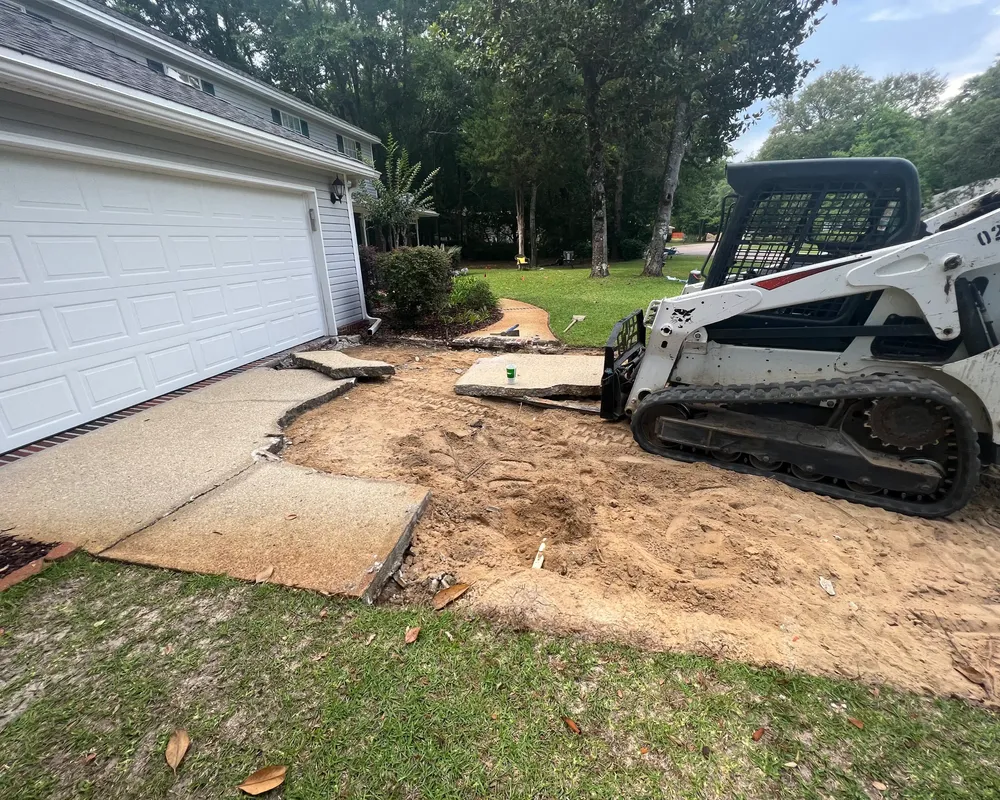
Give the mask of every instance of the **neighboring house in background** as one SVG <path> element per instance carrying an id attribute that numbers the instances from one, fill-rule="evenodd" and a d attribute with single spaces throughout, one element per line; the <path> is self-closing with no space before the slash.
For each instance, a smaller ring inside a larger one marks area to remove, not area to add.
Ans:
<path id="1" fill-rule="evenodd" d="M 377 174 L 370 165 L 377 138 L 190 47 L 87 0 L 0 0 L 0 453 L 367 319 L 350 188 Z"/>

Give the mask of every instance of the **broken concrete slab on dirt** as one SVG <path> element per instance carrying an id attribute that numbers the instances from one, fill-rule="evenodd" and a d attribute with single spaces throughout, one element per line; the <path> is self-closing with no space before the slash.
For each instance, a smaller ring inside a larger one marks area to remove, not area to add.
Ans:
<path id="1" fill-rule="evenodd" d="M 12 529 L 20 537 L 43 541 L 70 541 L 96 554 L 254 464 L 253 452 L 270 447 L 281 428 L 305 410 L 327 401 L 348 390 L 355 381 L 334 381 L 314 371 L 257 368 L 246 371 L 0 468 L 0 529 Z"/>
<path id="2" fill-rule="evenodd" d="M 293 355 L 293 362 L 296 367 L 314 370 L 334 379 L 387 377 L 395 374 L 395 368 L 386 362 L 357 359 L 335 350 L 299 352 Z"/>
<path id="3" fill-rule="evenodd" d="M 602 356 L 570 355 L 546 355 L 517 353 L 496 357 L 479 359 L 455 384 L 455 392 L 460 395 L 486 397 L 546 397 L 561 396 L 596 397 L 600 395 L 600 385 L 604 361 Z M 507 365 L 516 366 L 516 376 L 513 383 L 508 383 Z"/>
<path id="4" fill-rule="evenodd" d="M 427 504 L 431 493 L 423 487 L 396 482 L 344 477 L 282 462 L 259 462 L 218 488 L 103 553 L 103 557 L 194 572 L 225 574 L 238 578 L 264 581 L 334 593 L 372 602 L 401 563 L 416 523 Z"/>

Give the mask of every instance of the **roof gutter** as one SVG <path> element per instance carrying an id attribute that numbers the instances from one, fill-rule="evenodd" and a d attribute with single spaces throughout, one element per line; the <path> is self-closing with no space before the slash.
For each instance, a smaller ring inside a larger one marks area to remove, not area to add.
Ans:
<path id="1" fill-rule="evenodd" d="M 120 84 L 9 49 L 0 47 L 0 87 L 58 101 L 76 107 L 123 118 L 232 147 L 320 169 L 363 178 L 377 178 L 378 172 L 362 162 L 335 153 L 323 151 L 163 98 Z"/>

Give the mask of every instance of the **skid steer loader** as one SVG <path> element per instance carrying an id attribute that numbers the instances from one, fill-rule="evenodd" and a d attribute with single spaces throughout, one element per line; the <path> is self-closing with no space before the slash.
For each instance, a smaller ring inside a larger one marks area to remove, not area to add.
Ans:
<path id="1" fill-rule="evenodd" d="M 726 176 L 734 193 L 723 205 L 723 230 L 706 264 L 703 281 L 687 285 L 680 296 L 658 300 L 617 323 L 606 345 L 601 410 L 604 419 L 630 418 L 633 436 L 646 451 L 682 461 L 703 462 L 739 472 L 772 477 L 797 488 L 912 515 L 939 517 L 960 509 L 970 500 L 982 468 L 996 462 L 1000 428 L 1000 344 L 991 316 L 1000 306 L 1000 192 L 989 193 L 923 221 L 917 169 L 903 159 L 828 159 L 730 164 Z"/>

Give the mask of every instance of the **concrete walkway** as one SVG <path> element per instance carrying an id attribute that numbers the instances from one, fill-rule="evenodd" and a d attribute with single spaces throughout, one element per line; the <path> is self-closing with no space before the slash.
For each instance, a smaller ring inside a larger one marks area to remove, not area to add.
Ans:
<path id="1" fill-rule="evenodd" d="M 486 328 L 467 335 L 462 340 L 472 341 L 496 337 L 516 324 L 520 334 L 516 337 L 499 337 L 505 340 L 516 342 L 557 343 L 559 341 L 549 327 L 549 316 L 546 310 L 524 302 L 500 297 L 499 302 L 503 315 L 500 321 Z"/>
<path id="2" fill-rule="evenodd" d="M 96 554 L 157 565 L 247 577 L 253 553 L 274 568 L 274 580 L 337 591 L 351 583 L 343 575 L 373 574 L 379 579 L 425 504 L 427 491 L 394 483 L 366 487 L 368 505 L 350 504 L 350 514 L 336 508 L 345 494 L 357 493 L 354 479 L 329 475 L 322 481 L 292 465 L 258 463 L 275 458 L 264 451 L 280 440 L 281 428 L 305 410 L 333 399 L 353 386 L 354 380 L 333 380 L 312 370 L 277 370 L 262 368 L 244 372 L 0 468 L 0 527 L 20 537 L 50 542 L 68 541 Z M 287 550 L 286 514 L 296 514 L 297 529 L 309 542 L 309 552 L 316 565 L 309 581 L 289 565 L 303 562 L 304 554 Z M 240 496 L 240 526 L 225 526 L 219 518 L 217 492 L 230 497 L 237 483 L 256 487 Z M 226 549 L 161 536 L 172 518 L 178 521 L 169 530 L 185 527 L 203 537 L 225 527 Z M 322 578 L 321 570 L 349 551 L 356 560 Z M 181 548 L 201 549 L 203 558 L 186 560 Z M 358 547 L 344 548 L 346 540 L 365 540 Z M 358 591 L 346 591 L 357 597 L 367 590 L 357 578 Z"/>

